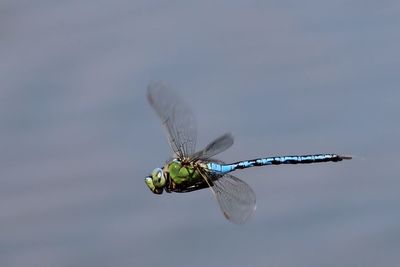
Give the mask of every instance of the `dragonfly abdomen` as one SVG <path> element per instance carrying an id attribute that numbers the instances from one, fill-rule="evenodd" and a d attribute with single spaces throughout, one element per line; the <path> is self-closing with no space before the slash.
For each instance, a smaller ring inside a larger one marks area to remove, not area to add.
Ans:
<path id="1" fill-rule="evenodd" d="M 223 174 L 231 172 L 238 169 L 243 169 L 252 167 L 269 165 L 292 164 L 304 164 L 326 162 L 336 162 L 341 161 L 345 159 L 351 159 L 351 157 L 346 156 L 342 156 L 335 154 L 316 154 L 314 155 L 307 155 L 285 156 L 269 157 L 237 162 L 230 164 L 221 164 L 212 162 L 207 164 L 207 168 L 213 171 L 218 172 Z"/>

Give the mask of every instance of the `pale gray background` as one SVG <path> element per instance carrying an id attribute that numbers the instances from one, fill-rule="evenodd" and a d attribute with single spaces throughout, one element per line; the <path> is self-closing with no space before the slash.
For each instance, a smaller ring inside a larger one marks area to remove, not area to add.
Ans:
<path id="1" fill-rule="evenodd" d="M 0 267 L 41 266 L 246 266 L 400 266 L 400 189 L 399 168 L 400 1 L 316 1 L 149 1 L 143 0 L 31 1 L 1 0 L 0 8 Z M 334 152 L 355 155 L 355 160 L 334 164 L 256 168 L 235 173 L 254 187 L 258 200 L 257 212 L 247 225 L 241 226 L 231 224 L 223 218 L 210 192 L 206 190 L 189 194 L 153 195 L 144 184 L 143 177 L 167 159 L 170 153 L 161 124 L 146 100 L 146 87 L 150 81 L 160 79 L 169 82 L 193 108 L 198 120 L 200 146 L 228 130 L 235 135 L 235 146 L 220 156 L 225 162 L 270 155 L 304 153 Z"/>

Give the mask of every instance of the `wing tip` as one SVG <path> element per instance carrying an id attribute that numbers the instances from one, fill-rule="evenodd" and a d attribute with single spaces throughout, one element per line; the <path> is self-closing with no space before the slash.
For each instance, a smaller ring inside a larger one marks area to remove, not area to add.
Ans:
<path id="1" fill-rule="evenodd" d="M 151 81 L 147 87 L 147 96 L 148 100 L 151 105 L 154 103 L 154 100 L 153 95 L 156 93 L 154 92 L 161 89 L 161 88 L 166 86 L 165 82 L 164 82 L 160 80 L 153 80 L 155 81 Z"/>

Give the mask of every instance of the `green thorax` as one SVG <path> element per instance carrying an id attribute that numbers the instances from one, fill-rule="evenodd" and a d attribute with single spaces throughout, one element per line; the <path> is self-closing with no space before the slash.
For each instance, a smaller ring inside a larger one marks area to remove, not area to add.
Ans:
<path id="1" fill-rule="evenodd" d="M 201 176 L 199 172 L 198 172 L 193 164 L 183 164 L 176 160 L 174 160 L 169 163 L 167 168 L 168 168 L 169 175 L 170 177 L 174 183 L 179 184 L 185 183 L 187 185 L 191 185 L 197 182 L 201 179 Z"/>

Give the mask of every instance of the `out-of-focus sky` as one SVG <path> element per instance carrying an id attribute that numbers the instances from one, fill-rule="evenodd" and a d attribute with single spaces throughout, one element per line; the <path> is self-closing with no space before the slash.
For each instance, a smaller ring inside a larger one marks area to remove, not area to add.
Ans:
<path id="1" fill-rule="evenodd" d="M 400 1 L 394 1 L 169 1 L 43 1 L 25 1 L 3 0 L 0 5 L 0 266 L 5 267 L 38 266 L 225 266 L 397 266 L 400 262 L 400 181 L 399 177 L 400 51 Z M 146 87 L 152 80 L 164 80 L 175 88 L 197 116 L 200 147 L 224 132 L 232 132 L 235 137 L 235 146 L 218 157 L 227 162 L 271 155 L 321 153 L 329 152 L 355 155 L 354 160 L 333 164 L 269 167 L 240 171 L 235 174 L 251 185 L 257 195 L 257 212 L 245 226 L 232 225 L 223 218 L 211 193 L 207 190 L 186 194 L 153 195 L 144 184 L 143 177 L 165 162 L 171 154 L 160 122 L 146 100 Z"/>

